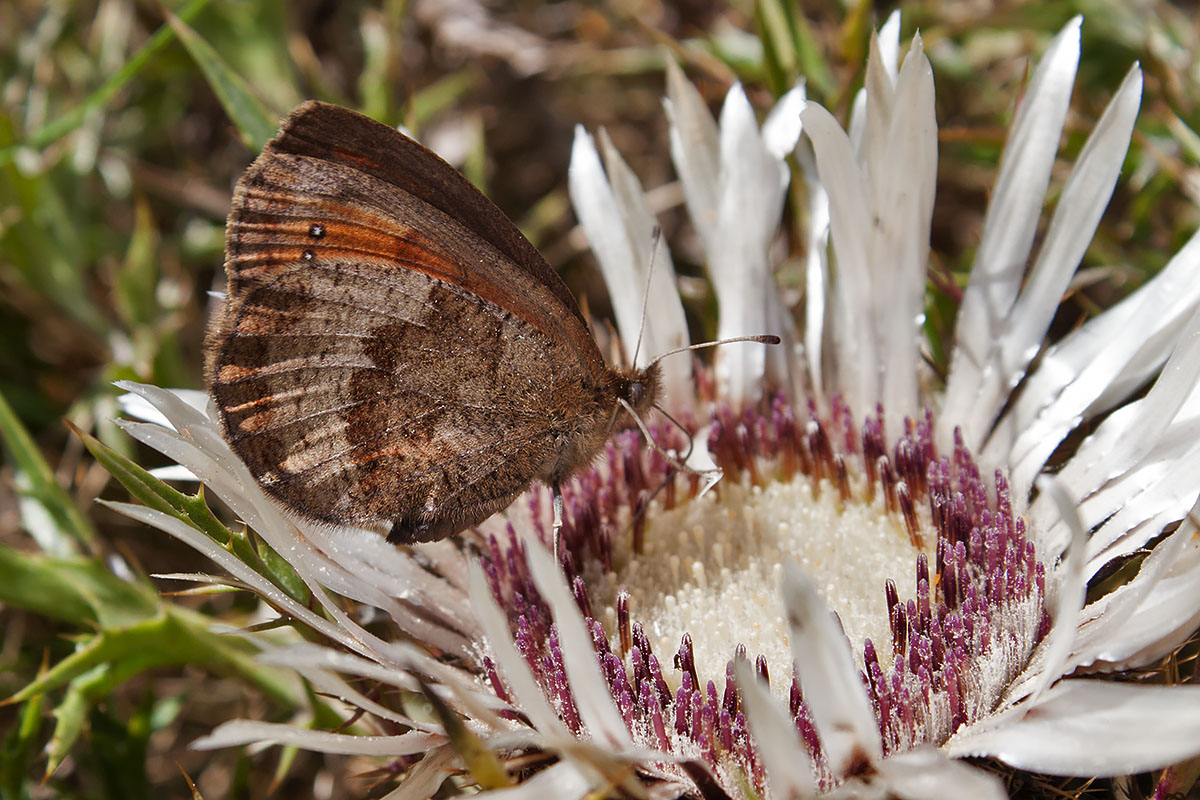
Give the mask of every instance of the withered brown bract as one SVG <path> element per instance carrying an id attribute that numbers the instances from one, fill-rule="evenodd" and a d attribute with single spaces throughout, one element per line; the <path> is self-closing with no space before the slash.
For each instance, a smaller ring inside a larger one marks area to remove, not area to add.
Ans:
<path id="1" fill-rule="evenodd" d="M 339 106 L 310 101 L 297 108 L 239 181 L 228 220 L 226 245 L 227 299 L 206 336 L 206 378 L 229 443 L 268 493 L 303 519 L 387 529 L 395 542 L 432 541 L 473 526 L 507 505 L 536 478 L 556 487 L 595 458 L 623 399 L 642 412 L 657 399 L 658 366 L 625 372 L 607 367 L 568 288 L 514 225 L 464 177 L 432 152 L 387 126 Z"/>

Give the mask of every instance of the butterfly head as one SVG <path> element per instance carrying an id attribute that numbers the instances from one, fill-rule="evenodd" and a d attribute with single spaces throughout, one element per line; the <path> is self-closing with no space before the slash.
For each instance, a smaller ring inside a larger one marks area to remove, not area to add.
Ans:
<path id="1" fill-rule="evenodd" d="M 656 362 L 643 369 L 633 369 L 624 375 L 622 384 L 619 389 L 619 396 L 625 400 L 639 416 L 644 416 L 647 411 L 658 401 L 661 388 L 660 378 L 661 372 L 659 364 Z"/>

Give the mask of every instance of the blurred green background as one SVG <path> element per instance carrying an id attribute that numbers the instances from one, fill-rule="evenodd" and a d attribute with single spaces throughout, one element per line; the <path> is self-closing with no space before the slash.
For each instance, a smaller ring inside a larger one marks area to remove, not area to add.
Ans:
<path id="1" fill-rule="evenodd" d="M 111 467 L 125 457 L 158 467 L 112 424 L 119 378 L 197 389 L 209 290 L 220 290 L 224 218 L 233 184 L 284 113 L 309 96 L 340 103 L 409 129 L 456 164 L 513 218 L 600 318 L 607 316 L 606 294 L 577 234 L 565 195 L 573 126 L 605 127 L 652 194 L 683 280 L 690 319 L 700 336 L 716 325 L 699 255 L 673 187 L 662 107 L 664 58 L 677 59 L 716 109 L 732 81 L 741 80 L 760 112 L 803 75 L 810 95 L 843 118 L 861 81 L 869 34 L 897 5 L 629 0 L 625 2 L 274 2 L 101 0 L 97 2 L 0 1 L 0 432 L 0 697 L 17 696 L 0 710 L 0 797 L 190 797 L 186 772 L 205 798 L 277 796 L 334 798 L 383 795 L 379 764 L 285 752 L 188 751 L 187 743 L 229 718 L 281 719 L 319 702 L 253 664 L 248 648 L 206 634 L 212 619 L 243 626 L 255 604 L 236 592 L 158 597 L 180 585 L 152 580 L 146 574 L 208 570 L 190 550 L 93 503 L 129 496 L 63 420 L 97 437 Z M 1132 290 L 1160 267 L 1199 224 L 1200 97 L 1196 5 L 1102 0 L 1047 3 L 903 3 L 903 43 L 919 28 L 934 67 L 941 145 L 928 306 L 934 367 L 942 363 L 960 286 L 972 258 L 1004 134 L 1034 57 L 1071 15 L 1084 13 L 1082 63 L 1062 155 L 1065 170 L 1129 66 L 1140 60 L 1147 76 L 1141 116 L 1121 183 L 1055 327 L 1062 332 Z M 793 251 L 778 273 L 789 302 L 800 305 L 802 203 L 784 221 Z M 1108 787 L 1061 783 L 1021 790 L 1083 793 Z"/>

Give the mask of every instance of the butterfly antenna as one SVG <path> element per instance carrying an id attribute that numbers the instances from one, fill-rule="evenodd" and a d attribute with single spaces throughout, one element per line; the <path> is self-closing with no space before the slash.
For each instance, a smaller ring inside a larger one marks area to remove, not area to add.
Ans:
<path id="1" fill-rule="evenodd" d="M 638 335 L 632 360 L 631 367 L 636 367 L 644 332 L 646 325 L 648 303 L 651 281 L 655 265 L 658 248 L 661 241 L 662 233 L 661 227 L 656 224 L 652 230 L 651 239 L 651 252 L 648 265 L 643 295 L 643 302 Z"/>
<path id="2" fill-rule="evenodd" d="M 689 345 L 669 351 L 658 356 L 651 362 L 652 366 L 668 356 L 683 352 L 721 345 L 742 342 L 747 342 L 777 345 L 782 341 L 779 336 L 767 334 L 734 337 Z"/>

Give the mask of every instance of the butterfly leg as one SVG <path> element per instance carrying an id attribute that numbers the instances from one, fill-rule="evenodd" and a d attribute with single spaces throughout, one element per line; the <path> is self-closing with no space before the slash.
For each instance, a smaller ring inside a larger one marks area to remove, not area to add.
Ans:
<path id="1" fill-rule="evenodd" d="M 558 483 L 553 483 L 552 488 L 553 522 L 552 520 L 554 556 L 557 563 L 559 561 L 560 549 L 560 532 L 563 522 L 563 498 L 560 487 Z"/>

